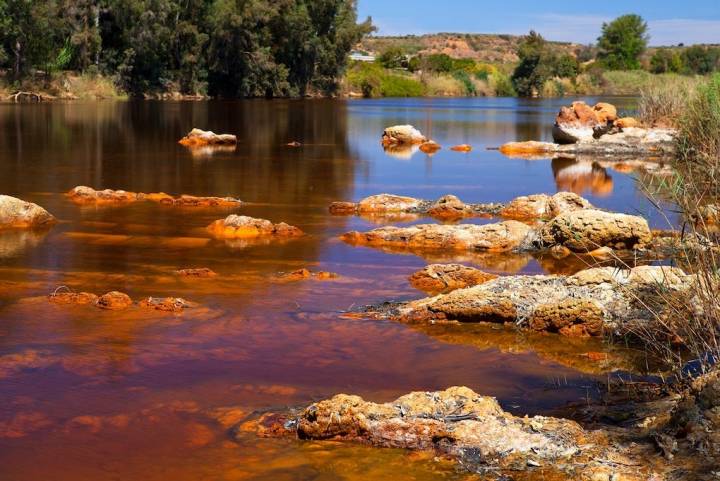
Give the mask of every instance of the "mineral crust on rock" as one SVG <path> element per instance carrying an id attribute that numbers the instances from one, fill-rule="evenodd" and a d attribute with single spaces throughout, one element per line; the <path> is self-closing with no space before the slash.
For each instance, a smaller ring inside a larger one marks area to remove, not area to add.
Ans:
<path id="1" fill-rule="evenodd" d="M 39 205 L 6 195 L 0 195 L 0 229 L 9 228 L 41 228 L 50 226 L 56 222 L 56 218 Z"/>
<path id="2" fill-rule="evenodd" d="M 268 220 L 238 215 L 230 215 L 223 219 L 220 219 L 215 221 L 206 228 L 214 237 L 222 239 L 237 239 L 263 237 L 281 237 L 285 238 L 301 236 L 305 234 L 298 228 L 282 222 L 275 224 Z"/>

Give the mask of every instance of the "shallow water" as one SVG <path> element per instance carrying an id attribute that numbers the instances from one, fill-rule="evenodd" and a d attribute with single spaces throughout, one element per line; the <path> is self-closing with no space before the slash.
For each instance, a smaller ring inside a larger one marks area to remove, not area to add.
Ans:
<path id="1" fill-rule="evenodd" d="M 408 285 L 407 276 L 430 261 L 463 261 L 501 274 L 573 271 L 579 267 L 527 256 L 482 257 L 386 252 L 343 244 L 337 237 L 346 231 L 371 229 L 383 220 L 329 216 L 327 204 L 387 192 L 433 199 L 451 192 L 467 202 L 500 202 L 520 195 L 572 189 L 602 208 L 645 215 L 656 228 L 667 224 L 640 192 L 638 176 L 583 162 L 508 159 L 488 148 L 513 140 L 549 139 L 552 119 L 563 100 L 471 99 L 343 100 L 212 102 L 66 103 L 0 107 L 0 192 L 41 204 L 62 221 L 48 232 L 0 232 L 0 462 L 3 479 L 21 480 L 310 479 L 468 479 L 443 462 L 399 451 L 336 444 L 260 439 L 246 432 L 234 439 L 212 413 L 219 407 L 238 406 L 243 412 L 303 404 L 341 392 L 353 393 L 384 402 L 412 390 L 433 390 L 459 384 L 498 398 L 506 409 L 516 413 L 540 413 L 596 395 L 595 384 L 611 369 L 633 370 L 637 359 L 597 341 L 572 341 L 550 336 L 527 336 L 488 326 L 418 328 L 342 315 L 360 305 L 423 296 Z M 147 192 L 240 197 L 245 203 L 241 208 L 182 208 L 146 203 L 118 206 L 76 206 L 62 194 L 77 185 Z M 104 312 L 93 307 L 52 305 L 45 297 L 60 286 L 98 293 L 121 289 L 136 300 L 146 296 L 180 296 L 202 306 L 177 315 L 141 312 Z M 204 227 L 231 212 L 290 223 L 309 235 L 285 242 L 235 243 L 210 239 Z M 385 153 L 378 142 L 384 126 L 410 122 L 447 148 L 430 157 L 420 152 Z M 192 126 L 238 134 L 237 149 L 189 150 L 176 143 Z M 338 273 L 338 279 L 277 282 L 277 274 L 304 267 Z M 210 279 L 179 279 L 172 271 L 187 267 L 209 267 L 220 275 Z M 604 365 L 589 361 L 586 352 L 608 350 L 611 359 Z M 607 99 L 628 112 L 635 104 L 631 98 Z M 464 142 L 475 146 L 471 153 L 452 152 L 447 147 Z M 293 139 L 303 143 L 299 149 L 284 145 Z M 429 219 L 404 219 L 400 222 L 435 222 Z"/>

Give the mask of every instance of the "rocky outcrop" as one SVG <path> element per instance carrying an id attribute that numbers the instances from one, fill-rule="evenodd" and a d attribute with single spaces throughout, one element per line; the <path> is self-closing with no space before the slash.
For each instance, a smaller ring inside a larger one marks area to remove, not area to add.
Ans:
<path id="1" fill-rule="evenodd" d="M 0 195 L 0 229 L 11 228 L 39 228 L 48 227 L 55 223 L 57 219 L 39 205 L 6 195 Z"/>
<path id="2" fill-rule="evenodd" d="M 424 249 L 487 252 L 541 252 L 551 250 L 562 258 L 572 252 L 594 254 L 598 249 L 624 251 L 645 249 L 651 246 L 653 237 L 646 220 L 641 217 L 581 208 L 582 204 L 575 203 L 575 197 L 560 197 L 553 199 L 528 199 L 518 203 L 513 211 L 518 215 L 538 213 L 541 208 L 550 215 L 557 209 L 566 211 L 535 227 L 513 220 L 484 225 L 466 224 L 453 225 L 421 224 L 404 227 L 388 226 L 365 232 L 352 231 L 343 235 L 342 239 L 350 244 L 384 248 Z"/>
<path id="3" fill-rule="evenodd" d="M 590 202 L 574 193 L 566 192 L 560 192 L 552 196 L 544 194 L 539 194 L 519 197 L 514 199 L 506 205 L 499 213 L 503 217 L 525 220 L 534 219 L 551 219 L 563 213 L 592 208 Z"/>
<path id="4" fill-rule="evenodd" d="M 401 247 L 458 250 L 474 250 L 490 252 L 505 252 L 520 248 L 532 231 L 531 227 L 518 221 L 511 220 L 497 223 L 484 225 L 463 224 L 459 225 L 445 225 L 429 224 L 415 225 L 407 227 L 383 227 L 364 233 L 355 231 L 344 234 L 341 238 L 346 242 L 356 245 Z"/>
<path id="5" fill-rule="evenodd" d="M 430 294 L 447 293 L 457 289 L 475 286 L 494 279 L 498 277 L 497 275 L 488 273 L 475 268 L 459 264 L 431 264 L 421 270 L 416 272 L 409 277 L 410 284 L 415 288 Z"/>
<path id="6" fill-rule="evenodd" d="M 237 144 L 237 136 L 230 134 L 216 134 L 211 131 L 204 131 L 195 127 L 184 137 L 177 143 L 187 147 L 201 147 L 211 145 L 222 145 Z"/>
<path id="7" fill-rule="evenodd" d="M 335 215 L 378 215 L 404 213 L 410 214 L 427 215 L 442 220 L 455 220 L 470 217 L 480 217 L 499 216 L 514 219 L 530 220 L 551 218 L 563 212 L 593 207 L 587 200 L 571 192 L 560 192 L 552 196 L 541 194 L 519 197 L 506 204 L 495 203 L 481 204 L 466 204 L 456 196 L 448 194 L 434 201 L 423 200 L 410 197 L 387 194 L 381 194 L 368 197 L 357 203 L 347 202 L 333 202 L 329 207 L 329 211 Z"/>
<path id="8" fill-rule="evenodd" d="M 585 430 L 574 421 L 547 416 L 519 417 L 505 412 L 494 398 L 479 395 L 467 387 L 451 387 L 443 391 L 409 393 L 393 401 L 381 404 L 366 401 L 359 396 L 342 394 L 314 403 L 300 411 L 271 412 L 261 415 L 259 419 L 242 422 L 233 429 L 237 432 L 255 431 L 261 437 L 291 436 L 303 440 L 326 440 L 355 442 L 380 447 L 430 451 L 455 460 L 461 467 L 475 473 L 487 474 L 492 479 L 505 479 L 505 474 L 511 474 L 514 479 L 569 479 L 587 481 L 614 480 L 635 481 L 651 479 L 648 470 L 637 465 L 637 457 L 630 458 L 622 451 L 623 443 L 608 441 L 606 433 Z"/>
<path id="9" fill-rule="evenodd" d="M 411 125 L 395 125 L 385 129 L 382 136 L 382 145 L 403 144 L 421 144 L 427 142 L 428 139 L 417 129 Z"/>
<path id="10" fill-rule="evenodd" d="M 537 235 L 533 242 L 534 247 L 543 249 L 561 246 L 575 252 L 589 252 L 602 247 L 608 247 L 620 250 L 629 250 L 643 248 L 649 246 L 652 241 L 652 234 L 646 220 L 638 216 L 606 212 L 592 209 L 565 212 L 553 218 L 538 229 Z"/>
<path id="11" fill-rule="evenodd" d="M 692 287 L 696 279 L 677 268 L 656 266 L 640 266 L 629 270 L 606 267 L 588 269 L 571 276 L 540 275 L 536 276 L 506 276 L 487 281 L 479 285 L 399 305 L 382 314 L 401 322 L 418 323 L 457 321 L 462 322 L 495 322 L 512 324 L 524 329 L 556 333 L 573 337 L 598 336 L 611 331 L 621 332 L 640 323 L 651 323 L 655 318 L 646 303 L 660 292 L 684 292 Z"/>
<path id="12" fill-rule="evenodd" d="M 72 201 L 78 204 L 121 204 L 142 201 L 156 202 L 162 204 L 186 207 L 213 207 L 217 206 L 228 207 L 236 207 L 243 203 L 238 199 L 230 197 L 201 197 L 188 195 L 172 196 L 165 193 L 140 193 L 108 189 L 100 190 L 96 190 L 86 186 L 77 186 L 71 190 L 66 194 Z"/>
<path id="13" fill-rule="evenodd" d="M 275 224 L 268 220 L 244 216 L 234 215 L 230 215 L 225 218 L 216 220 L 206 228 L 214 237 L 222 239 L 236 239 L 266 237 L 273 237 L 288 238 L 301 236 L 305 234 L 298 228 L 282 222 Z"/>
<path id="14" fill-rule="evenodd" d="M 602 123 L 595 109 L 589 106 L 584 102 L 580 101 L 576 101 L 569 107 L 561 107 L 560 111 L 556 117 L 552 132 L 554 141 L 561 144 L 569 144 L 581 141 L 588 141 L 594 139 L 595 129 L 607 124 L 607 122 Z"/>

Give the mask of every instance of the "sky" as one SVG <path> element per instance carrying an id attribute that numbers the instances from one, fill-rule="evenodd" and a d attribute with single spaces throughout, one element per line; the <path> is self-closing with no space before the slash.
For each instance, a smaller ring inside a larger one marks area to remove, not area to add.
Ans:
<path id="1" fill-rule="evenodd" d="M 525 34 L 532 28 L 549 40 L 585 43 L 594 43 L 599 35 L 602 23 L 626 13 L 638 13 L 648 22 L 651 46 L 704 43 L 720 43 L 720 0 L 669 0 L 611 1 L 602 2 L 584 1 L 511 0 L 497 1 L 467 0 L 358 0 L 358 13 L 361 20 L 371 15 L 374 24 L 379 28 L 377 35 L 400 35 L 444 32 Z"/>

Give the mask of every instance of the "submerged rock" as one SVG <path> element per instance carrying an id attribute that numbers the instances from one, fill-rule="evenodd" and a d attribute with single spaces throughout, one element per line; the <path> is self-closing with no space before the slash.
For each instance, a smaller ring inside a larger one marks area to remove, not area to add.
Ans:
<path id="1" fill-rule="evenodd" d="M 0 229 L 7 228 L 37 228 L 48 227 L 56 222 L 56 218 L 39 205 L 6 195 L 0 195 Z"/>
<path id="2" fill-rule="evenodd" d="M 194 278 L 207 278 L 216 277 L 217 273 L 208 268 L 188 268 L 184 269 L 175 270 L 175 274 L 183 277 Z"/>
<path id="3" fill-rule="evenodd" d="M 457 145 L 450 147 L 450 150 L 458 152 L 468 152 L 472 151 L 472 146 L 467 144 L 459 144 L 461 145 Z"/>
<path id="4" fill-rule="evenodd" d="M 457 197 L 453 195 L 445 195 L 433 203 L 427 210 L 427 214 L 437 219 L 448 220 L 454 220 L 474 216 L 475 212 L 471 205 L 466 204 Z"/>
<path id="5" fill-rule="evenodd" d="M 208 231 L 217 238 L 228 239 L 236 239 L 262 237 L 297 237 L 305 234 L 298 228 L 282 222 L 275 224 L 268 220 L 238 215 L 229 215 L 224 219 L 220 219 L 215 221 L 207 227 Z"/>
<path id="6" fill-rule="evenodd" d="M 423 143 L 419 146 L 419 149 L 423 152 L 427 154 L 433 154 L 440 150 L 441 150 L 442 147 L 437 143 L 431 140 L 428 141 Z"/>
<path id="7" fill-rule="evenodd" d="M 127 294 L 117 291 L 111 291 L 101 296 L 96 300 L 95 305 L 101 309 L 114 310 L 121 310 L 130 307 L 133 303 L 132 299 Z"/>
<path id="8" fill-rule="evenodd" d="M 407 227 L 384 227 L 363 233 L 355 231 L 344 234 L 341 238 L 350 244 L 375 246 L 414 247 L 459 250 L 476 250 L 492 252 L 504 252 L 519 248 L 524 242 L 532 230 L 529 226 L 517 221 L 510 220 L 497 223 L 484 225 L 463 224 L 459 225 L 445 225 L 429 224 L 415 225 Z"/>
<path id="9" fill-rule="evenodd" d="M 210 145 L 233 144 L 237 144 L 237 136 L 230 134 L 216 134 L 211 131 L 204 131 L 194 127 L 188 134 L 179 141 L 180 144 L 189 147 L 197 147 Z"/>
<path id="10" fill-rule="evenodd" d="M 162 298 L 149 297 L 137 303 L 141 307 L 149 308 L 162 311 L 175 312 L 179 312 L 185 309 L 195 307 L 198 305 L 181 298 L 168 297 Z"/>
<path id="11" fill-rule="evenodd" d="M 497 275 L 488 273 L 475 268 L 459 264 L 431 264 L 421 270 L 416 272 L 409 277 L 410 284 L 415 288 L 431 294 L 447 293 L 457 289 L 478 285 L 498 277 Z"/>
<path id="12" fill-rule="evenodd" d="M 282 273 L 277 276 L 277 279 L 282 282 L 290 282 L 313 278 L 320 280 L 327 280 L 339 277 L 336 273 L 325 271 L 319 271 L 313 272 L 306 268 L 302 268 L 288 273 Z"/>
<path id="13" fill-rule="evenodd" d="M 411 125 L 395 125 L 385 129 L 382 136 L 382 142 L 384 145 L 395 144 L 421 144 L 426 142 L 427 138 L 417 129 Z"/>
<path id="14" fill-rule="evenodd" d="M 86 186 L 77 186 L 71 190 L 66 194 L 72 201 L 78 204 L 115 204 L 128 203 L 140 201 L 148 201 L 163 204 L 187 207 L 192 207 L 196 206 L 203 207 L 223 206 L 232 207 L 239 206 L 242 202 L 238 199 L 230 197 L 201 197 L 189 195 L 172 196 L 165 193 L 140 193 L 109 189 L 101 190 L 96 190 Z"/>
<path id="15" fill-rule="evenodd" d="M 421 205 L 422 201 L 411 197 L 401 196 L 389 194 L 379 194 L 363 198 L 357 205 L 357 213 L 363 213 L 410 212 L 417 208 Z"/>
<path id="16" fill-rule="evenodd" d="M 571 276 L 540 275 L 536 276 L 503 276 L 472 287 L 455 290 L 449 293 L 406 303 L 394 308 L 388 313 L 388 317 L 406 323 L 423 323 L 443 321 L 511 323 L 519 327 L 536 331 L 553 332 L 568 336 L 599 336 L 610 330 L 620 331 L 634 324 L 652 322 L 655 318 L 645 303 L 659 292 L 685 291 L 693 285 L 695 278 L 676 268 L 661 266 L 641 266 L 628 270 L 606 267 L 588 269 Z"/>

